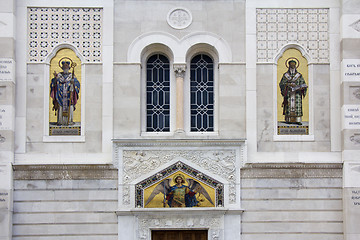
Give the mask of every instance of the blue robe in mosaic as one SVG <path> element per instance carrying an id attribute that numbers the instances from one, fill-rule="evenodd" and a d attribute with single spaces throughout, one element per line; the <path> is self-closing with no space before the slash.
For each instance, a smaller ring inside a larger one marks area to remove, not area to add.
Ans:
<path id="1" fill-rule="evenodd" d="M 73 122 L 73 112 L 76 108 L 75 107 L 79 97 L 80 88 L 80 84 L 76 77 L 73 77 L 72 73 L 66 73 L 62 72 L 57 74 L 57 76 L 51 80 L 50 89 L 50 95 L 53 100 L 53 108 L 57 113 L 58 125 L 67 125 Z M 73 84 L 70 82 L 73 78 Z"/>

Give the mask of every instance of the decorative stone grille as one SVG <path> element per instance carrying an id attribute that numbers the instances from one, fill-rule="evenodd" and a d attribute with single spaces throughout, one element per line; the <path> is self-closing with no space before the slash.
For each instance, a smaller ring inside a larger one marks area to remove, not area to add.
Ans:
<path id="1" fill-rule="evenodd" d="M 103 10 L 100 8 L 44 8 L 32 7 L 28 9 L 28 62 L 44 62 L 47 57 L 55 46 L 62 43 L 69 43 L 75 46 L 86 60 L 89 62 L 101 62 L 102 58 L 102 28 Z"/>
<path id="2" fill-rule="evenodd" d="M 329 48 L 328 15 L 329 9 L 257 9 L 257 62 L 273 62 L 275 56 L 283 46 L 289 43 L 298 43 L 306 49 L 315 63 L 329 63 Z"/>

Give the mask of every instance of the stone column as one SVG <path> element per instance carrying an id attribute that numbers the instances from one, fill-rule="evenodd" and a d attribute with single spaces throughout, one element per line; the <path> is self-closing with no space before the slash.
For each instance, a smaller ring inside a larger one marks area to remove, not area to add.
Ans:
<path id="1" fill-rule="evenodd" d="M 341 45 L 341 54 L 342 106 L 342 119 L 343 123 L 342 130 L 342 153 L 344 165 L 343 170 L 343 201 L 344 207 L 343 211 L 344 223 L 344 240 L 351 240 L 360 239 L 360 226 L 359 222 L 360 216 L 360 47 L 360 2 L 357 0 L 342 0 L 340 25 L 341 29 L 340 43 Z"/>
<path id="2" fill-rule="evenodd" d="M 176 79 L 176 133 L 184 133 L 184 80 L 186 65 L 184 64 L 174 64 L 174 68 Z"/>
<path id="3" fill-rule="evenodd" d="M 12 239 L 12 191 L 13 187 L 12 182 L 12 164 L 14 161 L 14 137 L 15 115 L 15 21 L 16 0 L 0 0 L 1 9 L 0 10 L 0 32 L 2 33 L 0 36 L 0 117 L 0 240 L 8 240 Z"/>

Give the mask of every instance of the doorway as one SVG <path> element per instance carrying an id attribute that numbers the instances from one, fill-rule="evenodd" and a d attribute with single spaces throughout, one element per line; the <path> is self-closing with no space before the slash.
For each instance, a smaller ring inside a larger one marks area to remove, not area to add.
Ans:
<path id="1" fill-rule="evenodd" d="M 151 240 L 208 240 L 207 236 L 208 232 L 207 230 L 153 230 L 151 236 L 152 234 Z"/>

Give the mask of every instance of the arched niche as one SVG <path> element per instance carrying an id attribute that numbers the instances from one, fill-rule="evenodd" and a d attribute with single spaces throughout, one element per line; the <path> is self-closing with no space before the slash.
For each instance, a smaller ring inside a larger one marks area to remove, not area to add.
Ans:
<path id="1" fill-rule="evenodd" d="M 300 141 L 313 140 L 312 97 L 312 68 L 310 56 L 302 46 L 297 44 L 288 44 L 282 48 L 274 58 L 274 94 L 276 101 L 274 105 L 275 140 L 283 140 Z M 295 61 L 296 71 L 290 70 L 289 66 L 291 61 Z"/>
<path id="2" fill-rule="evenodd" d="M 53 50 L 46 59 L 45 80 L 45 119 L 44 141 L 59 141 L 61 142 L 84 141 L 84 115 L 85 111 L 84 102 L 84 78 L 83 63 L 85 60 L 79 52 L 76 47 L 71 44 L 58 44 Z M 70 63 L 69 74 L 64 74 L 64 70 L 62 69 L 64 62 Z M 61 91 L 61 94 L 56 93 Z M 66 118 L 68 120 L 62 120 Z"/>

